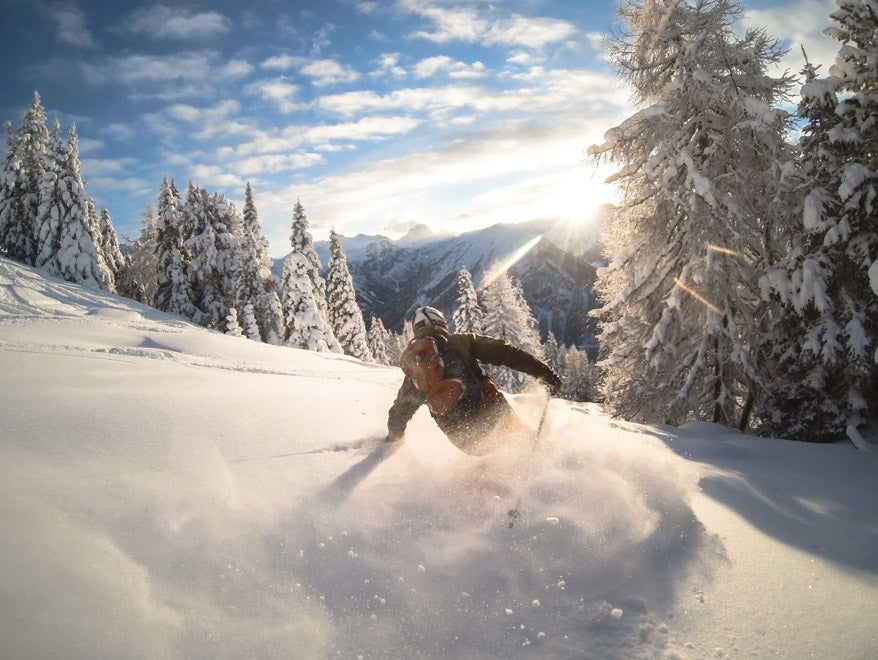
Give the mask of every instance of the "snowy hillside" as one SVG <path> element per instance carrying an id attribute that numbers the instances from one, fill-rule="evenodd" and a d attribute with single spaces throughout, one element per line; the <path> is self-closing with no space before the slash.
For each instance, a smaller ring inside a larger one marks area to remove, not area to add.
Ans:
<path id="1" fill-rule="evenodd" d="M 448 444 L 421 410 L 402 445 L 381 444 L 387 410 L 401 380 L 400 371 L 339 357 L 265 345 L 211 332 L 124 299 L 46 278 L 36 271 L 0 258 L 0 656 L 12 658 L 553 658 L 606 659 L 813 658 L 866 660 L 875 657 L 878 575 L 878 452 L 855 451 L 850 445 L 812 445 L 753 438 L 707 424 L 674 429 L 632 425 L 608 419 L 593 407 L 554 400 L 537 446 L 512 447 L 480 460 L 464 455 Z M 542 396 L 537 392 L 514 401 L 524 418 L 537 419 Z"/>

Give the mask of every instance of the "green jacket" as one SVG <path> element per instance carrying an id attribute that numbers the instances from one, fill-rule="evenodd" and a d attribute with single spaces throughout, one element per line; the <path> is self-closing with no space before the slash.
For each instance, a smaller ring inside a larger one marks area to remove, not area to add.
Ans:
<path id="1" fill-rule="evenodd" d="M 479 362 L 506 367 L 523 372 L 557 387 L 559 380 L 550 367 L 530 354 L 502 340 L 482 335 L 465 333 L 447 335 L 448 347 L 459 355 L 483 384 L 485 393 L 482 403 L 476 410 L 463 412 L 459 411 L 443 416 L 431 413 L 438 425 L 456 445 L 490 430 L 507 414 L 512 413 L 509 404 L 480 366 Z M 388 439 L 395 439 L 402 436 L 409 421 L 417 410 L 426 400 L 426 394 L 418 389 L 407 375 L 388 414 Z"/>

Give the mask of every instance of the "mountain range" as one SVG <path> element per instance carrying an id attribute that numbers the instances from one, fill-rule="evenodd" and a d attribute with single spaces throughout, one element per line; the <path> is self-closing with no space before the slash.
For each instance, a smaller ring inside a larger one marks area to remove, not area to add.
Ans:
<path id="1" fill-rule="evenodd" d="M 594 323 L 587 313 L 598 305 L 593 290 L 597 268 L 600 264 L 599 223 L 579 225 L 556 220 L 535 220 L 518 224 L 501 224 L 458 235 L 435 233 L 424 225 L 417 225 L 397 241 L 380 235 L 359 235 L 341 238 L 359 303 L 367 322 L 371 316 L 379 317 L 388 329 L 398 332 L 416 307 L 427 304 L 442 310 L 450 320 L 458 293 L 458 274 L 463 267 L 468 269 L 477 288 L 495 264 L 505 262 L 530 242 L 540 239 L 508 269 L 509 275 L 521 283 L 524 295 L 539 326 L 543 340 L 551 330 L 559 342 L 596 351 Z M 315 242 L 315 248 L 325 269 L 329 258 L 328 241 Z M 282 270 L 282 261 L 274 266 L 278 275 Z"/>

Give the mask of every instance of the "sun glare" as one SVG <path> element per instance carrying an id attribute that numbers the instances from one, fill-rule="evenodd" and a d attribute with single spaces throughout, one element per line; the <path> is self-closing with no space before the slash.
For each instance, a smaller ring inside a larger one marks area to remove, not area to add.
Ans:
<path id="1" fill-rule="evenodd" d="M 477 294 L 488 287 L 522 258 L 533 248 L 537 245 L 542 238 L 542 235 L 538 235 L 526 243 L 508 257 L 500 262 L 497 267 L 485 273 L 482 281 L 476 289 Z"/>

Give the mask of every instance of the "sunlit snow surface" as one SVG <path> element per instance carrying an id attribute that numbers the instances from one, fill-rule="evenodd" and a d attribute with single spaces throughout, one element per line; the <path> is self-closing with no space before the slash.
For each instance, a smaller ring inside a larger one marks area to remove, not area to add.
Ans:
<path id="1" fill-rule="evenodd" d="M 423 410 L 415 417 L 403 444 L 383 445 L 386 414 L 402 378 L 399 370 L 221 336 L 117 297 L 59 282 L 0 258 L 0 656 L 34 658 L 661 658 L 872 658 L 877 644 L 873 614 L 878 595 L 878 452 L 759 439 L 707 424 L 674 429 L 632 425 L 606 418 L 596 406 L 554 400 L 538 444 L 510 445 L 481 460 L 461 453 L 444 439 Z M 513 401 L 521 416 L 535 426 L 543 400 L 539 391 Z"/>

